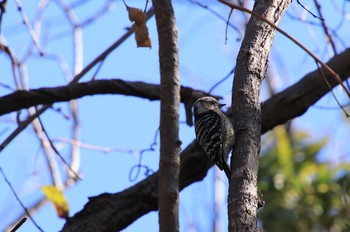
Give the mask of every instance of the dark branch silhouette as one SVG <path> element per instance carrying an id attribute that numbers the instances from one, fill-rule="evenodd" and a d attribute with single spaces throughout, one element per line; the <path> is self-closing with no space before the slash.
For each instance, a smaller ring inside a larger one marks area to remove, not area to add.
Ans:
<path id="1" fill-rule="evenodd" d="M 49 104 L 68 101 L 86 96 L 101 94 L 118 94 L 143 98 L 150 100 L 160 100 L 160 86 L 156 84 L 151 84 L 140 82 L 125 81 L 120 79 L 111 79 L 109 80 L 96 80 L 80 83 L 74 83 L 64 86 L 48 88 L 42 88 L 30 90 L 19 90 L 7 95 L 0 97 L 0 115 L 2 115 L 31 107 L 36 105 Z M 197 90 L 187 87 L 181 86 L 181 102 L 186 103 L 190 98 L 194 101 L 198 98 L 209 94 L 203 91 Z M 217 95 L 216 98 L 220 98 Z"/>
<path id="2" fill-rule="evenodd" d="M 68 220 L 62 231 L 118 231 L 125 228 L 137 219 L 151 211 L 157 210 L 158 194 L 158 172 L 157 172 L 131 187 L 121 192 L 113 194 L 109 194 L 105 193 L 95 197 L 91 197 L 83 209 Z M 262 134 L 276 126 L 303 114 L 311 106 L 319 99 L 330 91 L 323 79 L 319 74 L 318 69 L 305 76 L 302 80 L 266 101 L 262 106 Z M 186 149 L 181 152 L 180 185 L 181 190 L 193 183 L 201 180 L 206 176 L 207 172 L 211 165 L 196 142 L 192 142 Z M 327 64 L 344 80 L 348 78 L 350 74 L 350 64 L 346 61 L 350 60 L 350 49 L 347 50 L 331 59 Z M 328 80 L 333 87 L 338 85 L 332 77 L 327 76 Z"/>
<path id="3" fill-rule="evenodd" d="M 67 101 L 87 96 L 99 94 L 118 94 L 138 97 L 150 100 L 159 100 L 160 96 L 160 89 L 159 85 L 142 82 L 136 82 L 126 81 L 119 79 L 112 79 L 108 80 L 97 80 L 81 83 L 73 83 L 66 86 L 34 89 L 28 91 L 22 90 L 0 97 L 0 115 L 18 111 L 33 106 Z M 271 108 L 279 109 L 278 114 L 267 115 L 270 118 L 264 123 L 276 125 L 281 124 L 287 121 L 285 118 L 291 113 L 293 118 L 302 114 L 314 103 L 324 95 L 329 92 L 329 88 L 325 83 L 318 70 L 316 70 L 306 75 L 298 82 L 263 103 L 263 116 L 267 116 L 265 111 L 270 111 Z M 350 65 L 348 61 L 350 58 L 350 49 L 347 49 L 338 55 L 334 56 L 327 64 L 338 74 L 343 81 L 349 77 L 350 71 Z M 186 103 L 193 103 L 197 98 L 208 95 L 206 92 L 182 86 L 181 89 L 181 102 Z M 327 75 L 327 79 L 333 87 L 338 84 Z M 267 124 L 263 125 L 263 131 Z M 213 97 L 219 98 L 217 95 Z"/>

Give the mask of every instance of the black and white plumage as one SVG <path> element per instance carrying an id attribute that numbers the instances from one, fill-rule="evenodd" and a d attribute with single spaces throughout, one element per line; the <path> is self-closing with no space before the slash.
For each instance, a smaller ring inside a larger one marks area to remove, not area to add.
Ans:
<path id="1" fill-rule="evenodd" d="M 234 132 L 232 124 L 228 118 L 220 109 L 224 104 L 219 104 L 215 98 L 211 97 L 203 97 L 194 102 L 194 113 L 195 125 L 196 139 L 198 143 L 199 143 L 210 160 L 218 166 L 220 170 L 224 170 L 229 179 L 231 171 L 227 163 L 228 157 L 233 145 L 234 141 Z"/>

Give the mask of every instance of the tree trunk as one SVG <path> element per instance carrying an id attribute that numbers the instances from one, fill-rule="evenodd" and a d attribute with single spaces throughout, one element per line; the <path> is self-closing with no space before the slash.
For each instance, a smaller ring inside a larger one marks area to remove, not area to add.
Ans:
<path id="1" fill-rule="evenodd" d="M 161 75 L 161 89 L 160 96 L 161 100 L 160 131 L 160 147 L 159 180 L 159 231 L 164 232 L 172 231 L 174 232 L 179 231 L 178 204 L 179 202 L 179 180 L 180 160 L 179 155 L 180 151 L 179 128 L 180 84 L 178 70 L 178 52 L 177 33 L 174 13 L 171 0 L 153 0 L 157 25 L 159 46 L 160 73 Z"/>
<path id="2" fill-rule="evenodd" d="M 258 158 L 259 156 L 261 143 L 260 139 L 261 133 L 261 109 L 259 97 L 261 83 L 264 77 L 269 53 L 275 33 L 275 29 L 257 18 L 252 16 L 249 21 L 245 35 L 237 59 L 232 95 L 234 126 L 236 134 L 236 139 L 231 162 L 232 172 L 230 181 L 228 201 L 229 231 L 247 231 L 251 232 L 258 231 L 257 224 L 257 208 L 258 204 L 257 189 Z M 279 1 L 276 0 L 272 1 L 257 1 L 255 2 L 253 11 L 277 25 L 280 20 L 284 11 L 290 3 L 290 0 L 285 0 Z"/>
<path id="3" fill-rule="evenodd" d="M 66 221 L 62 231 L 67 232 L 73 231 L 75 232 L 82 231 L 86 232 L 101 231 L 119 231 L 125 228 L 139 218 L 148 213 L 158 209 L 158 181 L 159 171 L 132 186 L 120 192 L 112 194 L 101 194 L 94 197 L 90 197 L 84 208 Z M 330 91 L 324 80 L 320 74 L 319 70 L 314 70 L 308 74 L 296 83 L 283 91 L 273 96 L 262 104 L 262 133 L 264 133 L 292 119 L 301 115 L 319 99 Z M 180 179 L 180 190 L 188 186 L 197 181 L 201 181 L 206 175 L 211 163 L 202 157 L 205 155 L 196 142 L 194 142 L 181 152 Z M 346 80 L 350 75 L 350 48 L 340 54 L 332 58 L 327 64 L 340 76 L 342 80 Z M 130 95 L 141 97 L 145 97 L 152 100 L 159 99 L 159 92 L 148 95 L 142 91 L 144 88 L 136 89 L 135 94 L 127 93 Z M 18 99 L 18 94 L 11 97 L 4 97 L 0 98 L 0 103 L 13 105 Z M 115 80 L 111 80 L 101 86 L 101 90 L 93 93 L 107 93 L 104 89 L 114 85 Z M 126 94 L 123 85 L 112 88 L 109 93 L 117 93 Z M 75 88 L 81 88 L 92 94 L 87 90 L 96 89 L 95 84 L 89 87 L 85 84 L 80 84 Z M 327 79 L 333 87 L 339 84 L 326 72 Z M 25 92 L 18 92 L 20 96 L 27 98 L 31 96 L 32 91 L 28 91 L 28 96 L 22 96 Z M 131 86 L 135 89 L 134 83 L 128 82 L 127 89 Z M 37 100 L 45 100 L 44 95 L 41 97 Z M 46 92 L 51 94 L 51 90 Z"/>

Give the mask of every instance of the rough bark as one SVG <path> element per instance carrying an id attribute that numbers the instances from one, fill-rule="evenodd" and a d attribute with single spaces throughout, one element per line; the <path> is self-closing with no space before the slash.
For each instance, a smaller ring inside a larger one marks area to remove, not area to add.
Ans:
<path id="1" fill-rule="evenodd" d="M 257 187 L 258 160 L 260 152 L 261 122 L 260 89 L 262 81 L 264 77 L 270 50 L 275 33 L 275 29 L 255 17 L 251 17 L 248 23 L 246 31 L 237 59 L 232 95 L 234 126 L 236 134 L 236 139 L 231 162 L 232 172 L 230 180 L 228 200 L 228 211 L 229 231 L 258 231 L 257 224 L 257 206 L 258 204 Z M 284 11 L 290 3 L 290 0 L 280 1 L 256 1 L 254 5 L 253 11 L 277 25 L 281 18 Z"/>
<path id="2" fill-rule="evenodd" d="M 158 206 L 158 171 L 144 180 L 129 188 L 121 192 L 113 194 L 102 194 L 98 196 L 90 198 L 88 202 L 83 209 L 68 220 L 62 231 L 82 231 L 86 232 L 99 230 L 104 231 L 122 230 L 139 218 L 151 211 L 157 210 Z M 276 95 L 271 98 L 262 104 L 262 133 L 269 131 L 274 127 L 303 114 L 311 106 L 319 99 L 330 91 L 317 69 L 307 75 L 297 83 Z M 206 175 L 208 170 L 211 166 L 199 146 L 194 142 L 181 152 L 180 177 L 180 190 L 181 190 L 193 183 L 202 180 Z M 327 64 L 344 80 L 350 76 L 350 57 L 350 49 L 347 50 L 331 59 Z M 338 85 L 329 75 L 327 78 L 334 87 Z"/>
<path id="3" fill-rule="evenodd" d="M 161 85 L 161 89 L 160 96 L 161 100 L 160 119 L 160 146 L 159 179 L 159 185 L 158 189 L 159 193 L 159 231 L 163 232 L 174 231 L 179 231 L 179 181 L 180 159 L 179 155 L 180 151 L 179 128 L 180 83 L 178 69 L 178 51 L 177 32 L 174 11 L 172 5 L 171 0 L 153 0 L 153 3 L 158 32 Z"/>
<path id="4" fill-rule="evenodd" d="M 51 87 L 28 90 L 19 90 L 7 95 L 0 97 L 0 116 L 9 113 L 14 112 L 34 106 L 45 104 L 49 104 L 68 101 L 86 96 L 101 94 L 117 94 L 129 96 L 133 96 L 150 100 L 160 100 L 160 85 L 136 81 L 127 81 L 119 79 L 104 79 L 102 80 L 95 80 L 87 82 L 77 83 L 73 83 L 65 86 Z M 191 113 L 192 109 L 191 108 L 194 101 L 201 97 L 209 95 L 209 93 L 200 90 L 196 90 L 182 85 L 180 91 L 181 102 L 185 103 Z M 213 97 L 220 99 L 219 95 Z"/>
<path id="5" fill-rule="evenodd" d="M 144 180 L 129 188 L 119 193 L 111 194 L 106 193 L 95 197 L 91 197 L 82 210 L 69 219 L 67 221 L 62 231 L 67 232 L 72 232 L 119 231 L 125 228 L 140 217 L 150 212 L 158 209 L 158 179 L 159 173 L 157 172 Z M 205 157 L 200 147 L 193 141 L 181 154 L 181 159 L 179 183 L 180 191 L 192 183 L 201 180 L 206 176 L 207 170 L 211 167 L 211 163 Z"/>
<path id="6" fill-rule="evenodd" d="M 9 113 L 28 108 L 32 106 L 62 102 L 87 96 L 101 94 L 118 94 L 143 98 L 150 100 L 160 100 L 160 86 L 156 84 L 151 84 L 143 82 L 138 82 L 126 81 L 119 79 L 111 79 L 109 80 L 96 80 L 87 82 L 70 84 L 70 85 L 48 88 L 41 88 L 37 89 L 16 91 L 10 94 L 0 97 L 0 116 Z M 262 130 L 265 131 L 264 127 L 272 127 L 276 125 L 282 124 L 290 119 L 290 112 L 293 116 L 292 118 L 302 115 L 309 107 L 324 95 L 329 92 L 329 90 L 318 70 L 314 70 L 306 75 L 298 82 L 264 102 L 262 108 L 262 118 L 266 117 L 262 126 Z M 334 56 L 327 64 L 344 80 L 348 78 L 350 71 L 350 47 L 338 55 Z M 181 102 L 190 104 L 199 98 L 208 95 L 206 92 L 182 86 L 180 91 L 181 95 Z M 328 80 L 333 88 L 337 84 L 333 78 L 325 72 Z M 278 107 L 278 114 L 272 112 L 270 109 Z"/>
<path id="7" fill-rule="evenodd" d="M 142 216 L 153 210 L 157 210 L 158 198 L 158 172 L 135 185 L 121 192 L 112 194 L 103 194 L 91 198 L 82 210 L 69 219 L 65 225 L 62 231 L 95 231 L 99 229 L 108 231 L 121 230 L 129 225 Z M 130 82 L 119 80 L 100 80 L 84 83 L 73 84 L 66 86 L 25 91 L 18 91 L 0 98 L 0 115 L 40 104 L 59 102 L 96 94 L 122 94 L 144 98 L 151 100 L 160 100 L 160 86 L 139 82 Z M 330 91 L 319 71 L 315 70 L 305 76 L 298 82 L 272 97 L 262 104 L 262 134 L 273 128 L 305 113 L 313 104 Z M 191 184 L 204 178 L 210 166 L 200 148 L 194 142 L 181 152 L 180 179 L 180 190 Z M 326 63 L 339 75 L 342 80 L 346 80 L 350 75 L 350 49 L 347 49 Z M 197 98 L 203 96 L 204 92 L 182 87 L 181 92 L 181 101 L 186 102 L 188 98 Z M 327 74 L 327 79 L 333 87 L 339 85 Z"/>

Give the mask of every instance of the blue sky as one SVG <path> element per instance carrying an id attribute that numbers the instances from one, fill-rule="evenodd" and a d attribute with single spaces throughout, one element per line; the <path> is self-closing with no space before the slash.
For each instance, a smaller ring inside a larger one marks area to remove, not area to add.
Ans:
<path id="1" fill-rule="evenodd" d="M 232 29 L 228 29 L 228 43 L 225 45 L 225 27 L 226 23 L 204 9 L 184 1 L 174 1 L 179 33 L 180 63 L 180 75 L 182 85 L 208 91 L 217 81 L 227 75 L 234 65 L 240 44 L 239 35 Z M 85 143 L 99 146 L 139 150 L 150 147 L 159 124 L 159 102 L 116 95 L 84 97 L 78 101 L 81 131 L 80 140 Z M 136 183 L 128 180 L 130 170 L 138 161 L 138 155 L 120 152 L 106 153 L 81 149 L 81 169 L 83 180 L 64 192 L 71 210 L 70 215 L 82 209 L 90 196 L 95 196 L 105 192 L 118 192 Z M 24 204 L 28 207 L 39 198 L 43 196 L 39 186 L 50 184 L 42 151 L 32 128 L 28 126 L 0 155 L 0 165 Z M 126 80 L 159 83 L 157 36 L 154 17 L 147 22 L 152 43 L 152 49 L 137 48 L 133 35 L 108 56 L 97 76 L 97 79 L 119 78 Z M 125 28 L 131 26 L 125 7 L 121 1 L 112 1 L 113 7 L 95 22 L 83 28 L 84 67 L 121 36 L 125 32 Z M 332 137 L 329 146 L 323 151 L 321 159 L 337 161 L 337 156 L 350 151 L 340 140 L 349 134 L 342 128 L 348 128 L 340 111 L 312 108 L 303 116 L 295 120 L 295 128 L 306 130 L 316 138 Z M 190 186 L 181 193 L 180 208 L 181 231 L 209 231 L 212 219 L 213 183 L 213 168 L 204 181 Z M 274 82 L 277 90 L 282 90 L 316 68 L 314 62 L 300 49 L 278 33 L 272 49 L 269 66 L 275 75 Z M 71 30 L 64 15 L 53 0 L 44 14 L 42 34 L 49 33 L 48 37 L 41 37 L 42 50 L 61 56 L 72 70 L 73 59 Z M 2 23 L 2 34 L 17 58 L 21 59 L 31 41 L 14 1 L 9 1 Z M 34 54 L 28 61 L 26 67 L 30 88 L 46 87 L 67 84 L 57 63 L 51 59 L 39 57 L 34 48 Z M 322 30 L 285 17 L 281 23 L 281 27 L 294 36 L 326 62 L 329 58 L 325 50 Z M 4 180 L 0 177 L 0 216 L 1 220 L 0 231 L 23 211 Z M 52 139 L 69 138 L 71 131 L 71 122 L 53 110 L 49 110 L 41 117 L 46 129 Z M 49 203 L 32 216 L 45 231 L 56 231 L 63 227 L 64 221 L 57 218 L 53 207 Z M 157 212 L 152 212 L 138 220 L 123 231 L 158 231 Z M 105 1 L 87 1 L 76 9 L 77 18 L 82 22 L 103 6 Z M 14 113 L 0 117 L 0 137 L 2 142 L 16 127 Z M 9 59 L 0 52 L 1 83 L 14 87 Z M 159 139 L 155 151 L 143 154 L 143 163 L 154 170 L 158 169 Z M 194 129 L 182 123 L 179 131 L 183 149 L 194 139 Z M 212 92 L 225 97 L 224 102 L 230 104 L 232 76 Z M 23 9 L 32 23 L 39 1 L 23 2 Z M 230 10 L 218 3 L 210 3 L 210 7 L 226 18 Z M 341 19 L 331 11 L 325 11 L 326 22 L 335 26 Z M 337 106 L 332 96 L 328 95 L 316 105 L 329 106 Z M 231 21 L 241 27 L 243 20 L 242 14 L 234 11 Z M 338 32 L 339 37 L 344 38 L 349 33 L 348 20 Z M 56 143 L 64 157 L 68 156 L 69 146 L 64 143 Z M 295 15 L 303 10 L 293 1 L 288 13 Z M 33 224 L 28 220 L 19 231 L 35 231 Z M 222 216 L 224 231 L 226 227 L 224 195 L 222 202 L 223 209 Z M 93 68 L 81 81 L 89 81 L 97 68 Z M 131 6 L 141 8 L 145 7 L 138 1 L 126 1 Z M 66 103 L 58 103 L 55 107 L 61 107 L 64 113 L 69 113 Z M 338 87 L 335 91 L 344 103 L 346 99 Z M 0 94 L 5 95 L 12 91 L 0 86 Z M 186 121 L 182 105 L 180 121 Z M 262 100 L 266 99 L 266 92 L 263 88 Z M 311 38 L 310 32 L 315 33 L 316 41 Z M 223 186 L 227 188 L 227 182 L 222 178 Z M 141 180 L 145 176 L 140 176 L 137 181 Z M 339 51 L 343 50 L 339 44 Z M 316 21 L 308 16 L 309 20 Z"/>

